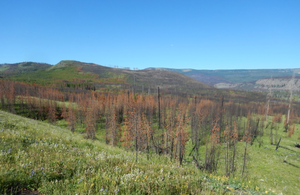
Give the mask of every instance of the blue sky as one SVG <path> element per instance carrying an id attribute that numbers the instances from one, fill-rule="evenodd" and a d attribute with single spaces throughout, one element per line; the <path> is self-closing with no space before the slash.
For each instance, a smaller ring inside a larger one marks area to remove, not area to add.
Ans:
<path id="1" fill-rule="evenodd" d="M 273 68 L 300 68 L 300 0 L 199 0 L 195 1 L 183 0 L 137 0 L 133 1 L 125 0 L 0 0 L 0 63 L 12 63 L 24 61 L 42 62 L 55 64 L 62 60 L 76 60 L 110 66 L 138 68 L 157 67 L 206 69 L 240 69 Z"/>

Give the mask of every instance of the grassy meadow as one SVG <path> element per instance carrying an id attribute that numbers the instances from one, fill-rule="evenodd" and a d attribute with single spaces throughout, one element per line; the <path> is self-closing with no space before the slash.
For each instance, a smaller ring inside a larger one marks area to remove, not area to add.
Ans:
<path id="1" fill-rule="evenodd" d="M 299 170 L 298 156 L 288 156 L 287 161 L 291 164 L 283 163 L 283 159 L 286 155 L 287 149 L 281 148 L 277 151 L 270 145 L 267 137 L 264 138 L 264 146 L 259 148 L 255 144 L 249 148 L 249 163 L 247 177 L 242 178 L 239 174 L 230 178 L 223 176 L 221 166 L 219 171 L 215 174 L 208 174 L 197 169 L 193 163 L 189 162 L 188 156 L 181 167 L 177 162 L 171 162 L 168 157 L 152 154 L 149 161 L 145 154 L 139 153 L 137 161 L 133 152 L 109 146 L 98 140 L 89 140 L 84 138 L 83 134 L 72 133 L 67 129 L 0 111 L 0 165 L 0 194 L 15 194 L 23 192 L 36 191 L 43 194 L 281 194 L 299 194 Z M 300 155 L 292 146 L 296 139 L 294 135 L 292 138 L 283 138 L 280 144 Z M 222 164 L 222 154 L 219 162 Z M 270 149 L 265 149 L 265 144 Z"/>

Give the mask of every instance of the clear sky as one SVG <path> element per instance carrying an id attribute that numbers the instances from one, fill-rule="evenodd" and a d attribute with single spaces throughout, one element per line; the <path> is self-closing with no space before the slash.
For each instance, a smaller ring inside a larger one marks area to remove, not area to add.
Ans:
<path id="1" fill-rule="evenodd" d="M 62 60 L 76 60 L 110 66 L 138 68 L 157 67 L 206 69 L 238 69 L 271 68 L 300 68 L 300 0 L 197 0 L 193 1 L 185 0 L 32 0 L 0 0 L 0 63 L 12 63 L 26 61 L 42 62 L 55 64 Z"/>

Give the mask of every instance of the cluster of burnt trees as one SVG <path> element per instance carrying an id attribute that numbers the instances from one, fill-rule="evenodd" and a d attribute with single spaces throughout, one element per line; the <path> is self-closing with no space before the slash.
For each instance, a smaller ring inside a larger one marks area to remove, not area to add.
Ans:
<path id="1" fill-rule="evenodd" d="M 261 138 L 267 125 L 271 125 L 273 130 L 276 122 L 280 121 L 282 112 L 286 111 L 286 105 L 280 103 L 269 106 L 268 114 L 276 115 L 271 124 L 266 123 L 265 118 L 266 107 L 264 102 L 251 102 L 242 104 L 225 100 L 221 94 L 216 101 L 194 96 L 183 97 L 174 95 L 161 95 L 159 87 L 156 94 L 149 94 L 126 92 L 121 92 L 117 94 L 102 94 L 95 91 L 85 91 L 81 93 L 72 93 L 48 87 L 4 80 L 0 80 L 0 91 L 1 109 L 39 120 L 47 120 L 52 123 L 62 119 L 66 120 L 72 132 L 79 126 L 85 128 L 87 138 L 94 139 L 98 132 L 105 131 L 105 143 L 135 151 L 138 159 L 138 152 L 146 152 L 149 158 L 152 153 L 168 155 L 171 160 L 177 160 L 181 165 L 185 156 L 190 156 L 198 168 L 207 170 L 211 172 L 217 169 L 221 153 L 225 155 L 225 169 L 228 176 L 236 172 L 236 146 L 238 142 L 245 142 L 245 147 L 243 173 L 247 157 L 247 145 L 256 142 L 261 145 Z M 188 152 L 186 145 L 189 140 L 192 146 Z M 205 155 L 200 154 L 201 148 L 205 150 Z M 296 108 L 291 115 L 297 116 Z"/>

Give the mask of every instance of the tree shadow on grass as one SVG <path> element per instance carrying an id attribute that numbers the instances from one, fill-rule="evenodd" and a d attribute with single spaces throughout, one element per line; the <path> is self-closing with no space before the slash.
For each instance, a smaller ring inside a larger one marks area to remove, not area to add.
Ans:
<path id="1" fill-rule="evenodd" d="M 291 151 L 296 153 L 297 152 L 284 146 L 278 146 L 281 148 Z"/>
<path id="2" fill-rule="evenodd" d="M 300 167 L 291 163 L 285 161 L 284 163 L 285 163 L 292 166 L 296 168 L 300 168 Z"/>

